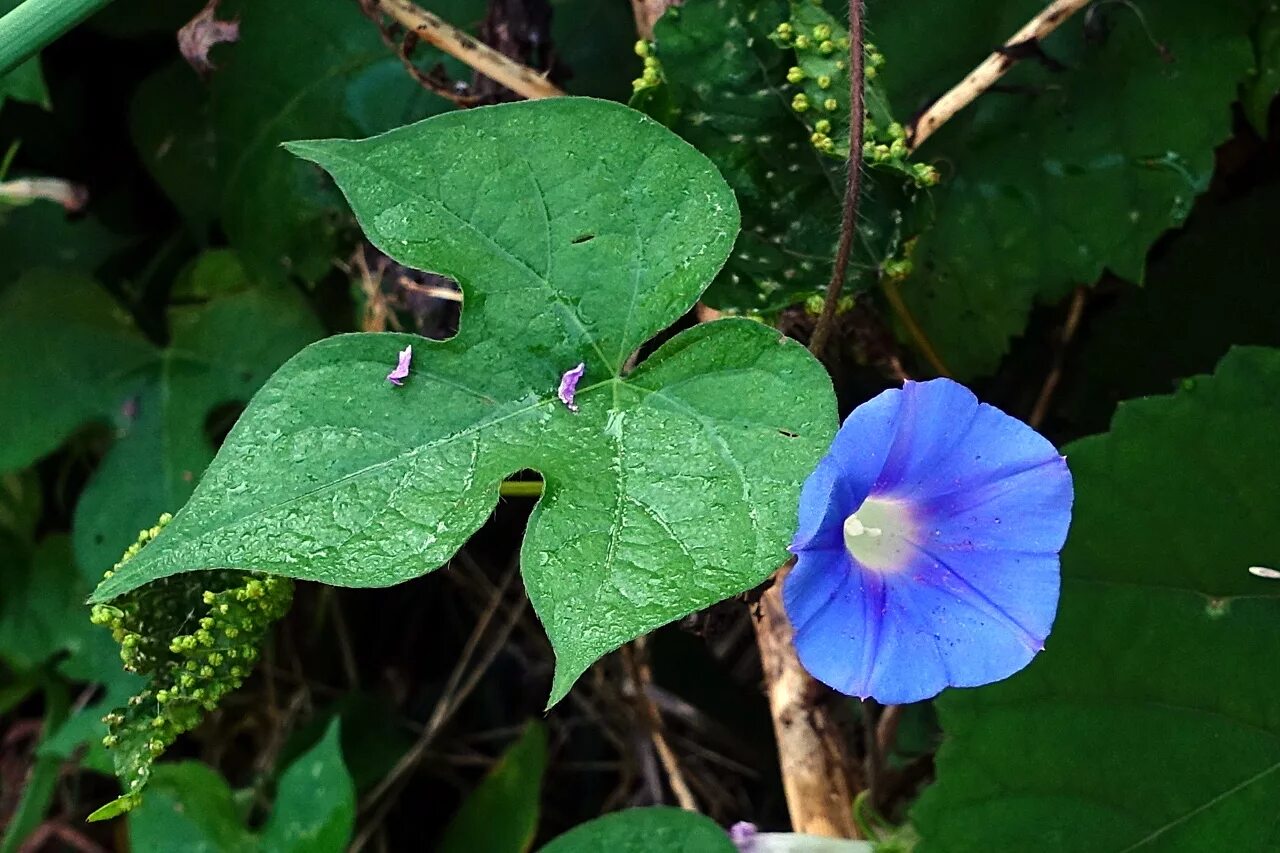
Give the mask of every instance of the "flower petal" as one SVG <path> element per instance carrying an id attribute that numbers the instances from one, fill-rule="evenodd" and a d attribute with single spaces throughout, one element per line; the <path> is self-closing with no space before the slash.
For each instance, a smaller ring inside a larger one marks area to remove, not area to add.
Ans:
<path id="1" fill-rule="evenodd" d="M 792 552 L 811 547 L 833 547 L 842 542 L 841 527 L 846 517 L 855 511 L 868 495 L 883 466 L 896 431 L 896 419 L 903 392 L 891 389 L 856 408 L 839 430 L 830 450 L 803 486 L 799 508 L 799 528 L 791 546 Z"/>
<path id="2" fill-rule="evenodd" d="M 871 669 L 882 624 L 883 580 L 874 573 L 862 571 L 842 547 L 831 550 L 802 552 L 784 581 L 783 592 L 784 604 L 794 628 L 794 644 L 800 661 L 814 677 L 842 693 L 867 696 L 867 677 Z"/>
<path id="3" fill-rule="evenodd" d="M 857 407 L 845 420 L 832 443 L 828 456 L 834 459 L 842 471 L 854 505 L 850 512 L 868 496 L 886 464 L 897 433 L 904 392 L 900 389 L 889 389 Z"/>
<path id="4" fill-rule="evenodd" d="M 933 497 L 921 505 L 920 516 L 928 536 L 920 543 L 931 550 L 966 551 L 1004 550 L 1055 555 L 1063 546 L 1070 523 L 1073 494 L 1072 477 L 1064 459 L 1054 451 L 1052 458 L 1018 472 Z"/>
<path id="5" fill-rule="evenodd" d="M 1033 635 L 1005 609 L 940 565 L 911 576 L 899 575 L 887 578 L 885 617 L 867 687 L 869 694 L 881 702 L 899 704 L 929 699 L 948 687 L 972 687 L 1001 680 L 1024 668 L 1043 647 L 1043 636 Z M 1039 603 L 1049 603 L 1033 616 L 1041 621 L 1035 627 L 1047 630 L 1057 606 L 1056 557 L 1041 556 L 1028 559 L 1051 563 L 1056 580 L 1038 591 Z M 1032 572 L 1027 577 L 1042 577 L 1042 572 Z M 1022 610 L 1035 610 L 1029 602 Z"/>
<path id="6" fill-rule="evenodd" d="M 843 499 L 844 488 L 838 483 L 842 473 L 830 456 L 821 459 L 816 468 L 803 485 L 799 503 L 799 526 L 790 548 L 794 553 L 804 549 L 842 547 L 841 525 L 845 516 L 854 511 L 857 505 Z"/>
<path id="7" fill-rule="evenodd" d="M 412 346 L 410 345 L 403 350 L 399 352 L 397 364 L 395 368 L 387 375 L 386 380 L 397 386 L 403 385 L 403 380 L 408 377 L 412 355 Z"/>
<path id="8" fill-rule="evenodd" d="M 578 383 L 585 371 L 585 363 L 579 363 L 577 366 L 567 371 L 562 375 L 557 392 L 560 400 L 570 411 L 577 412 L 578 408 L 574 400 Z"/>
<path id="9" fill-rule="evenodd" d="M 967 437 L 979 407 L 978 399 L 965 387 L 948 379 L 937 379 L 924 382 L 907 381 L 901 391 L 902 399 L 897 420 L 897 431 L 886 461 L 872 490 L 876 494 L 909 501 L 932 491 L 949 490 L 957 484 L 947 478 L 953 473 L 954 465 L 940 472 L 940 466 L 952 457 Z"/>

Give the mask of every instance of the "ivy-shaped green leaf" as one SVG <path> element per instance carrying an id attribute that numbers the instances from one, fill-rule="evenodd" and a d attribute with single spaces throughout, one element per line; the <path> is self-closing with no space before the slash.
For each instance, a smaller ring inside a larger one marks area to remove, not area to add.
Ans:
<path id="1" fill-rule="evenodd" d="M 1084 439 L 1066 448 L 1077 489 L 1073 525 L 1063 556 L 1062 607 L 1046 650 L 1020 675 L 989 687 L 945 693 L 937 705 L 948 739 L 938 755 L 938 782 L 926 791 L 913 815 L 923 838 L 920 853 L 977 853 L 981 851 L 1260 851 L 1277 849 L 1276 801 L 1280 801 L 1280 680 L 1274 677 L 1273 652 L 1280 640 L 1280 582 L 1253 576 L 1250 567 L 1280 568 L 1280 465 L 1275 434 L 1280 418 L 1280 349 L 1233 349 L 1213 375 L 1187 379 L 1178 394 L 1123 403 L 1108 434 Z"/>
<path id="2" fill-rule="evenodd" d="M 296 143 L 291 149 L 333 173 L 374 245 L 403 264 L 447 274 L 460 282 L 466 299 L 460 334 L 443 344 L 400 333 L 342 335 L 312 345 L 282 367 L 253 400 L 189 501 L 165 531 L 94 593 L 100 602 L 167 575 L 209 567 L 250 569 L 350 586 L 387 586 L 431 571 L 451 557 L 492 511 L 501 479 L 521 469 L 538 469 L 547 483 L 524 540 L 521 563 L 526 588 L 557 653 L 551 702 L 559 700 L 590 663 L 629 639 L 757 584 L 782 562 L 794 525 L 799 486 L 835 432 L 831 382 L 805 349 L 765 326 L 741 319 L 707 324 L 681 333 L 629 370 L 635 350 L 691 308 L 730 250 L 739 223 L 733 195 L 707 160 L 650 119 L 611 102 L 565 98 L 450 113 L 369 140 Z M 572 411 L 556 397 L 561 376 L 581 363 L 586 366 Z M 413 366 L 403 388 L 385 381 L 401 350 L 414 347 Z"/>
<path id="3" fill-rule="evenodd" d="M 1015 65 L 998 90 L 986 92 L 920 147 L 920 156 L 939 163 L 944 179 L 937 192 L 937 224 L 922 236 L 915 252 L 914 275 L 902 285 L 902 296 L 949 370 L 968 377 L 994 370 L 1011 337 L 1022 332 L 1033 303 L 1061 299 L 1075 286 L 1094 283 L 1105 269 L 1141 283 L 1147 249 L 1159 235 L 1183 222 L 1197 196 L 1207 188 L 1214 166 L 1214 151 L 1232 132 L 1232 102 L 1256 63 L 1249 32 L 1265 4 L 1260 0 L 1169 0 L 1150 4 L 1095 4 L 1091 15 L 1077 14 L 1042 42 L 1051 64 L 1031 58 Z M 894 103 L 902 110 L 920 109 L 962 79 L 999 44 L 1045 6 L 1041 0 L 1006 0 L 983 4 L 873 0 L 868 4 L 868 25 L 895 72 L 884 79 Z"/>

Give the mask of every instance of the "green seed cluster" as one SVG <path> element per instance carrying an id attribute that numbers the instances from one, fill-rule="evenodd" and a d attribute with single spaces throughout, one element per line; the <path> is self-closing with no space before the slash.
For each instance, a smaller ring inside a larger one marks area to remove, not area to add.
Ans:
<path id="1" fill-rule="evenodd" d="M 643 90 L 656 87 L 661 83 L 662 77 L 661 65 L 654 51 L 653 45 L 649 41 L 641 40 L 635 43 L 634 50 L 637 56 L 641 57 L 643 61 L 643 70 L 641 76 L 633 81 L 633 92 L 639 92 Z"/>
<path id="2" fill-rule="evenodd" d="M 240 686 L 258 658 L 260 648 L 271 625 L 288 611 L 292 598 L 292 580 L 257 573 L 220 570 L 182 574 L 160 579 L 92 609 L 91 620 L 110 629 L 119 646 L 124 669 L 147 676 L 149 684 L 123 707 L 104 717 L 109 732 L 102 742 L 115 753 L 115 766 L 127 794 L 112 804 L 112 815 L 133 807 L 149 776 L 152 762 L 182 733 L 195 727 L 206 712 L 213 710 L 224 695 Z M 108 578 L 160 533 L 171 517 L 165 514 L 156 526 L 143 531 L 108 574 Z"/>
<path id="3" fill-rule="evenodd" d="M 791 107 L 811 129 L 810 142 L 819 152 L 842 161 L 848 158 L 849 74 L 846 58 L 849 45 L 848 32 L 816 2 L 795 4 L 793 20 L 779 24 L 770 39 L 780 47 L 794 51 L 797 63 L 787 71 L 786 81 L 799 89 L 791 98 Z M 885 58 L 873 44 L 865 44 L 864 51 L 867 86 L 864 128 L 863 160 L 869 166 L 884 167 L 900 174 L 916 188 L 937 184 L 938 174 L 930 164 L 908 162 L 909 152 L 905 130 L 889 114 L 885 99 L 874 83 L 885 63 Z"/>

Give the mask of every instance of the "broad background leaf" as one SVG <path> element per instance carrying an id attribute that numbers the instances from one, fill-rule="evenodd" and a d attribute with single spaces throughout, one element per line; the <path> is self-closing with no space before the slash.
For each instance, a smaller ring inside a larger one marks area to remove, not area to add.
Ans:
<path id="1" fill-rule="evenodd" d="M 374 245 L 404 264 L 446 274 L 462 283 L 466 304 L 460 334 L 442 345 L 402 334 L 343 335 L 310 346 L 277 372 L 250 405 L 192 498 L 164 533 L 95 593 L 102 601 L 162 576 L 209 566 L 255 569 L 350 586 L 389 585 L 431 571 L 450 557 L 493 510 L 500 480 L 524 467 L 539 470 L 548 483 L 526 534 L 521 560 L 525 586 L 558 654 L 553 703 L 597 657 L 640 634 L 755 585 L 784 560 L 800 484 L 829 441 L 836 425 L 830 381 L 804 348 L 762 325 L 742 320 L 703 325 L 676 336 L 624 377 L 622 367 L 636 348 L 691 307 L 728 252 L 738 225 L 733 195 L 705 158 L 644 116 L 610 102 L 563 98 L 449 114 L 369 140 L 298 143 L 292 148 L 333 171 Z M 560 375 L 582 361 L 587 365 L 574 414 L 554 397 Z M 399 349 L 415 346 L 414 370 L 403 389 L 384 381 Z"/>
<path id="2" fill-rule="evenodd" d="M 913 814 L 922 836 L 921 853 L 1004 850 L 1071 851 L 1267 851 L 1280 845 L 1274 805 L 1280 798 L 1280 681 L 1270 676 L 1270 652 L 1280 641 L 1280 584 L 1251 576 L 1249 566 L 1280 567 L 1280 459 L 1275 452 L 1275 428 L 1280 419 L 1280 349 L 1233 349 L 1213 375 L 1188 379 L 1178 394 L 1123 403 L 1108 434 L 1081 440 L 1066 449 L 1077 487 L 1075 518 L 1064 554 L 1062 608 L 1046 649 L 1025 672 L 992 687 L 946 693 L 937 703 L 948 739 L 938 754 L 938 782 L 926 791 Z"/>
<path id="3" fill-rule="evenodd" d="M 344 218 L 341 200 L 324 177 L 279 148 L 285 140 L 319 136 L 354 136 L 379 132 L 454 107 L 451 103 L 422 89 L 402 68 L 398 59 L 384 45 L 374 24 L 362 15 L 357 3 L 322 0 L 239 0 L 221 5 L 220 17 L 241 17 L 241 40 L 215 50 L 213 57 L 220 67 L 210 86 L 222 191 L 221 220 L 231 244 L 242 252 L 251 271 L 274 279 L 291 274 L 308 281 L 322 274 L 339 253 L 337 234 Z M 432 11 L 463 27 L 483 15 L 483 4 L 472 0 L 450 0 L 432 5 Z M 431 48 L 419 48 L 421 61 L 430 66 Z"/>
<path id="4" fill-rule="evenodd" d="M 1080 331 L 1056 409 L 1059 415 L 1087 433 L 1105 430 L 1118 402 L 1132 397 L 1170 392 L 1181 378 L 1212 370 L 1233 344 L 1280 346 L 1280 296 L 1274 260 L 1275 223 L 1280 220 L 1280 188 L 1266 185 L 1243 197 L 1224 202 L 1203 200 L 1183 231 L 1170 238 L 1150 260 L 1146 286 L 1121 289 L 1107 305 L 1102 298 L 1095 298 L 1096 316 Z"/>
<path id="5" fill-rule="evenodd" d="M 156 765 L 146 796 L 128 818 L 133 848 L 140 851 L 173 851 L 177 853 L 269 851 L 273 853 L 339 853 L 347 847 L 354 826 L 355 791 L 342 759 L 337 721 L 333 721 L 320 741 L 285 770 L 280 780 L 273 809 L 260 835 L 248 829 L 234 794 L 226 782 L 214 769 L 195 761 Z"/>
<path id="6" fill-rule="evenodd" d="M 9 403 L 0 414 L 0 429 L 7 438 L 0 448 L 0 471 L 22 468 L 55 449 L 77 428 L 92 421 L 112 424 L 117 439 L 88 484 L 76 508 L 74 536 L 77 559 L 91 574 L 109 569 L 141 528 L 150 526 L 161 513 L 178 508 L 215 452 L 205 429 L 207 417 L 220 405 L 245 402 L 277 366 L 321 333 L 306 304 L 287 290 L 260 289 L 170 310 L 170 346 L 158 349 L 140 334 L 125 311 L 91 280 L 64 273 L 35 271 L 0 295 L 0 373 Z"/>
<path id="7" fill-rule="evenodd" d="M 1165 230 L 1181 223 L 1213 173 L 1214 147 L 1228 138 L 1232 128 L 1231 103 L 1257 62 L 1249 31 L 1264 5 L 1260 0 L 1229 0 L 1213 3 L 1172 0 L 1136 8 L 1114 3 L 1097 10 L 1096 26 L 1087 34 L 1082 13 L 1065 23 L 1043 43 L 1044 50 L 1068 70 L 1051 71 L 1034 61 L 1020 62 L 1002 82 L 1014 90 L 987 93 L 950 121 L 920 148 L 921 158 L 939 161 L 944 181 L 937 189 L 937 225 L 921 238 L 915 254 L 915 274 L 902 285 L 903 297 L 950 370 L 963 377 L 992 371 L 1012 336 L 1021 333 L 1032 303 L 1060 299 L 1074 286 L 1094 283 L 1105 268 L 1133 282 L 1142 282 L 1146 249 Z M 910 113 L 947 90 L 1044 6 L 1039 0 L 1007 0 L 986 4 L 934 2 L 918 4 L 872 0 L 867 24 L 891 66 L 885 81 L 898 109 Z"/>

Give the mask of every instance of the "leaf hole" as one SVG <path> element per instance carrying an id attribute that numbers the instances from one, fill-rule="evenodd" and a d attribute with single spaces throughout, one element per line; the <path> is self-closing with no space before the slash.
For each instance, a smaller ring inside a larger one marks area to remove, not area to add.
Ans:
<path id="1" fill-rule="evenodd" d="M 218 404 L 207 414 L 203 427 L 204 436 L 211 446 L 216 449 L 220 447 L 230 430 L 244 410 L 245 405 L 237 401 Z"/>
<path id="2" fill-rule="evenodd" d="M 594 239 L 596 235 L 592 234 L 582 234 L 572 239 L 571 243 L 575 245 L 586 243 Z"/>
<path id="3" fill-rule="evenodd" d="M 784 429 L 778 429 L 777 431 L 779 434 L 789 438 L 797 438 L 800 436 L 798 434 Z"/>

